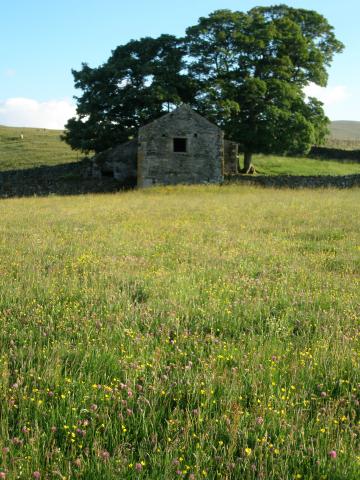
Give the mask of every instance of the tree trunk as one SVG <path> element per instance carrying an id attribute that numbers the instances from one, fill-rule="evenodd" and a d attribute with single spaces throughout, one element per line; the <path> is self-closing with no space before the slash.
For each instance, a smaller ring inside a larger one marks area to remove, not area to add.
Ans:
<path id="1" fill-rule="evenodd" d="M 255 169 L 253 165 L 252 164 L 252 152 L 244 152 L 244 167 L 241 173 L 247 174 L 251 174 L 255 173 Z"/>

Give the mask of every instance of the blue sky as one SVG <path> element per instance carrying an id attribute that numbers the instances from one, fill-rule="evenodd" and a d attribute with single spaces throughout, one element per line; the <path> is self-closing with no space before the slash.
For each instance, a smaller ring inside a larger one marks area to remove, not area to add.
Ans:
<path id="1" fill-rule="evenodd" d="M 358 26 L 360 15 L 360 0 L 345 0 L 341 2 L 333 0 L 274 1 L 228 0 L 184 0 L 180 1 L 162 0 L 65 0 L 58 2 L 39 0 L 0 0 L 0 124 L 20 126 L 33 126 L 53 128 L 61 128 L 66 120 L 73 115 L 75 102 L 72 97 L 76 94 L 70 69 L 79 69 L 83 61 L 94 67 L 105 62 L 115 47 L 131 39 L 146 36 L 157 36 L 164 32 L 182 36 L 186 27 L 195 24 L 200 16 L 205 16 L 216 9 L 225 8 L 245 11 L 257 5 L 272 5 L 278 3 L 285 3 L 292 6 L 317 10 L 324 15 L 335 28 L 336 35 L 346 46 L 345 51 L 336 57 L 331 68 L 328 87 L 322 90 L 311 85 L 309 92 L 319 97 L 325 104 L 325 111 L 332 120 L 360 120 L 360 30 Z"/>

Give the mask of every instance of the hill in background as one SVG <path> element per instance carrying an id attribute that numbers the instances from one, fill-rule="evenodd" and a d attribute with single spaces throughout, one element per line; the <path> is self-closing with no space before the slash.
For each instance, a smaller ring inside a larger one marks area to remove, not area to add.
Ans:
<path id="1" fill-rule="evenodd" d="M 79 159 L 79 154 L 71 150 L 68 145 L 60 140 L 61 131 L 36 128 L 24 128 L 0 126 L 0 171 L 30 168 L 37 167 L 44 165 L 49 166 L 74 162 Z M 20 136 L 23 135 L 23 140 Z"/>
<path id="2" fill-rule="evenodd" d="M 341 140 L 345 140 L 360 141 L 360 121 L 332 121 L 330 127 L 330 136 L 335 139 Z"/>
<path id="3" fill-rule="evenodd" d="M 346 150 L 360 150 L 360 121 L 334 121 L 330 123 L 329 131 L 330 129 L 330 134 L 326 141 L 326 146 L 332 148 Z"/>

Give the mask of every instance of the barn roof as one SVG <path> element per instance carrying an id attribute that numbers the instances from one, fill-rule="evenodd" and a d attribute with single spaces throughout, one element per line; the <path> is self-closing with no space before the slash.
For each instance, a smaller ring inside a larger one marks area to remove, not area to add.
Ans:
<path id="1" fill-rule="evenodd" d="M 165 124 L 169 122 L 174 118 L 178 116 L 182 116 L 185 114 L 189 115 L 189 114 L 195 118 L 197 122 L 203 123 L 211 127 L 215 130 L 221 130 L 220 128 L 195 111 L 187 104 L 183 104 L 171 112 L 165 114 L 159 118 L 141 127 L 143 129 L 157 125 Z"/>

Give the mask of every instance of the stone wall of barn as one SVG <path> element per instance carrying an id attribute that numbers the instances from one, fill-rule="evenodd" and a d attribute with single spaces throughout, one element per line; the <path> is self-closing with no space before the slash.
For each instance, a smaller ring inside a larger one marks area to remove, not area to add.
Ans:
<path id="1" fill-rule="evenodd" d="M 238 144 L 234 141 L 224 140 L 224 175 L 233 175 L 239 173 L 239 160 L 238 156 L 239 152 Z"/>
<path id="2" fill-rule="evenodd" d="M 184 105 L 178 109 L 145 126 L 140 128 L 138 140 L 138 187 L 145 187 L 158 184 L 166 185 L 171 184 L 221 183 L 223 178 L 224 140 L 223 131 L 193 111 L 190 107 Z"/>
<path id="3" fill-rule="evenodd" d="M 112 177 L 123 185 L 134 186 L 136 185 L 137 177 L 137 156 L 138 144 L 137 139 L 135 139 L 119 145 L 98 154 L 93 158 L 92 165 L 92 176 L 99 178 L 106 176 Z"/>

